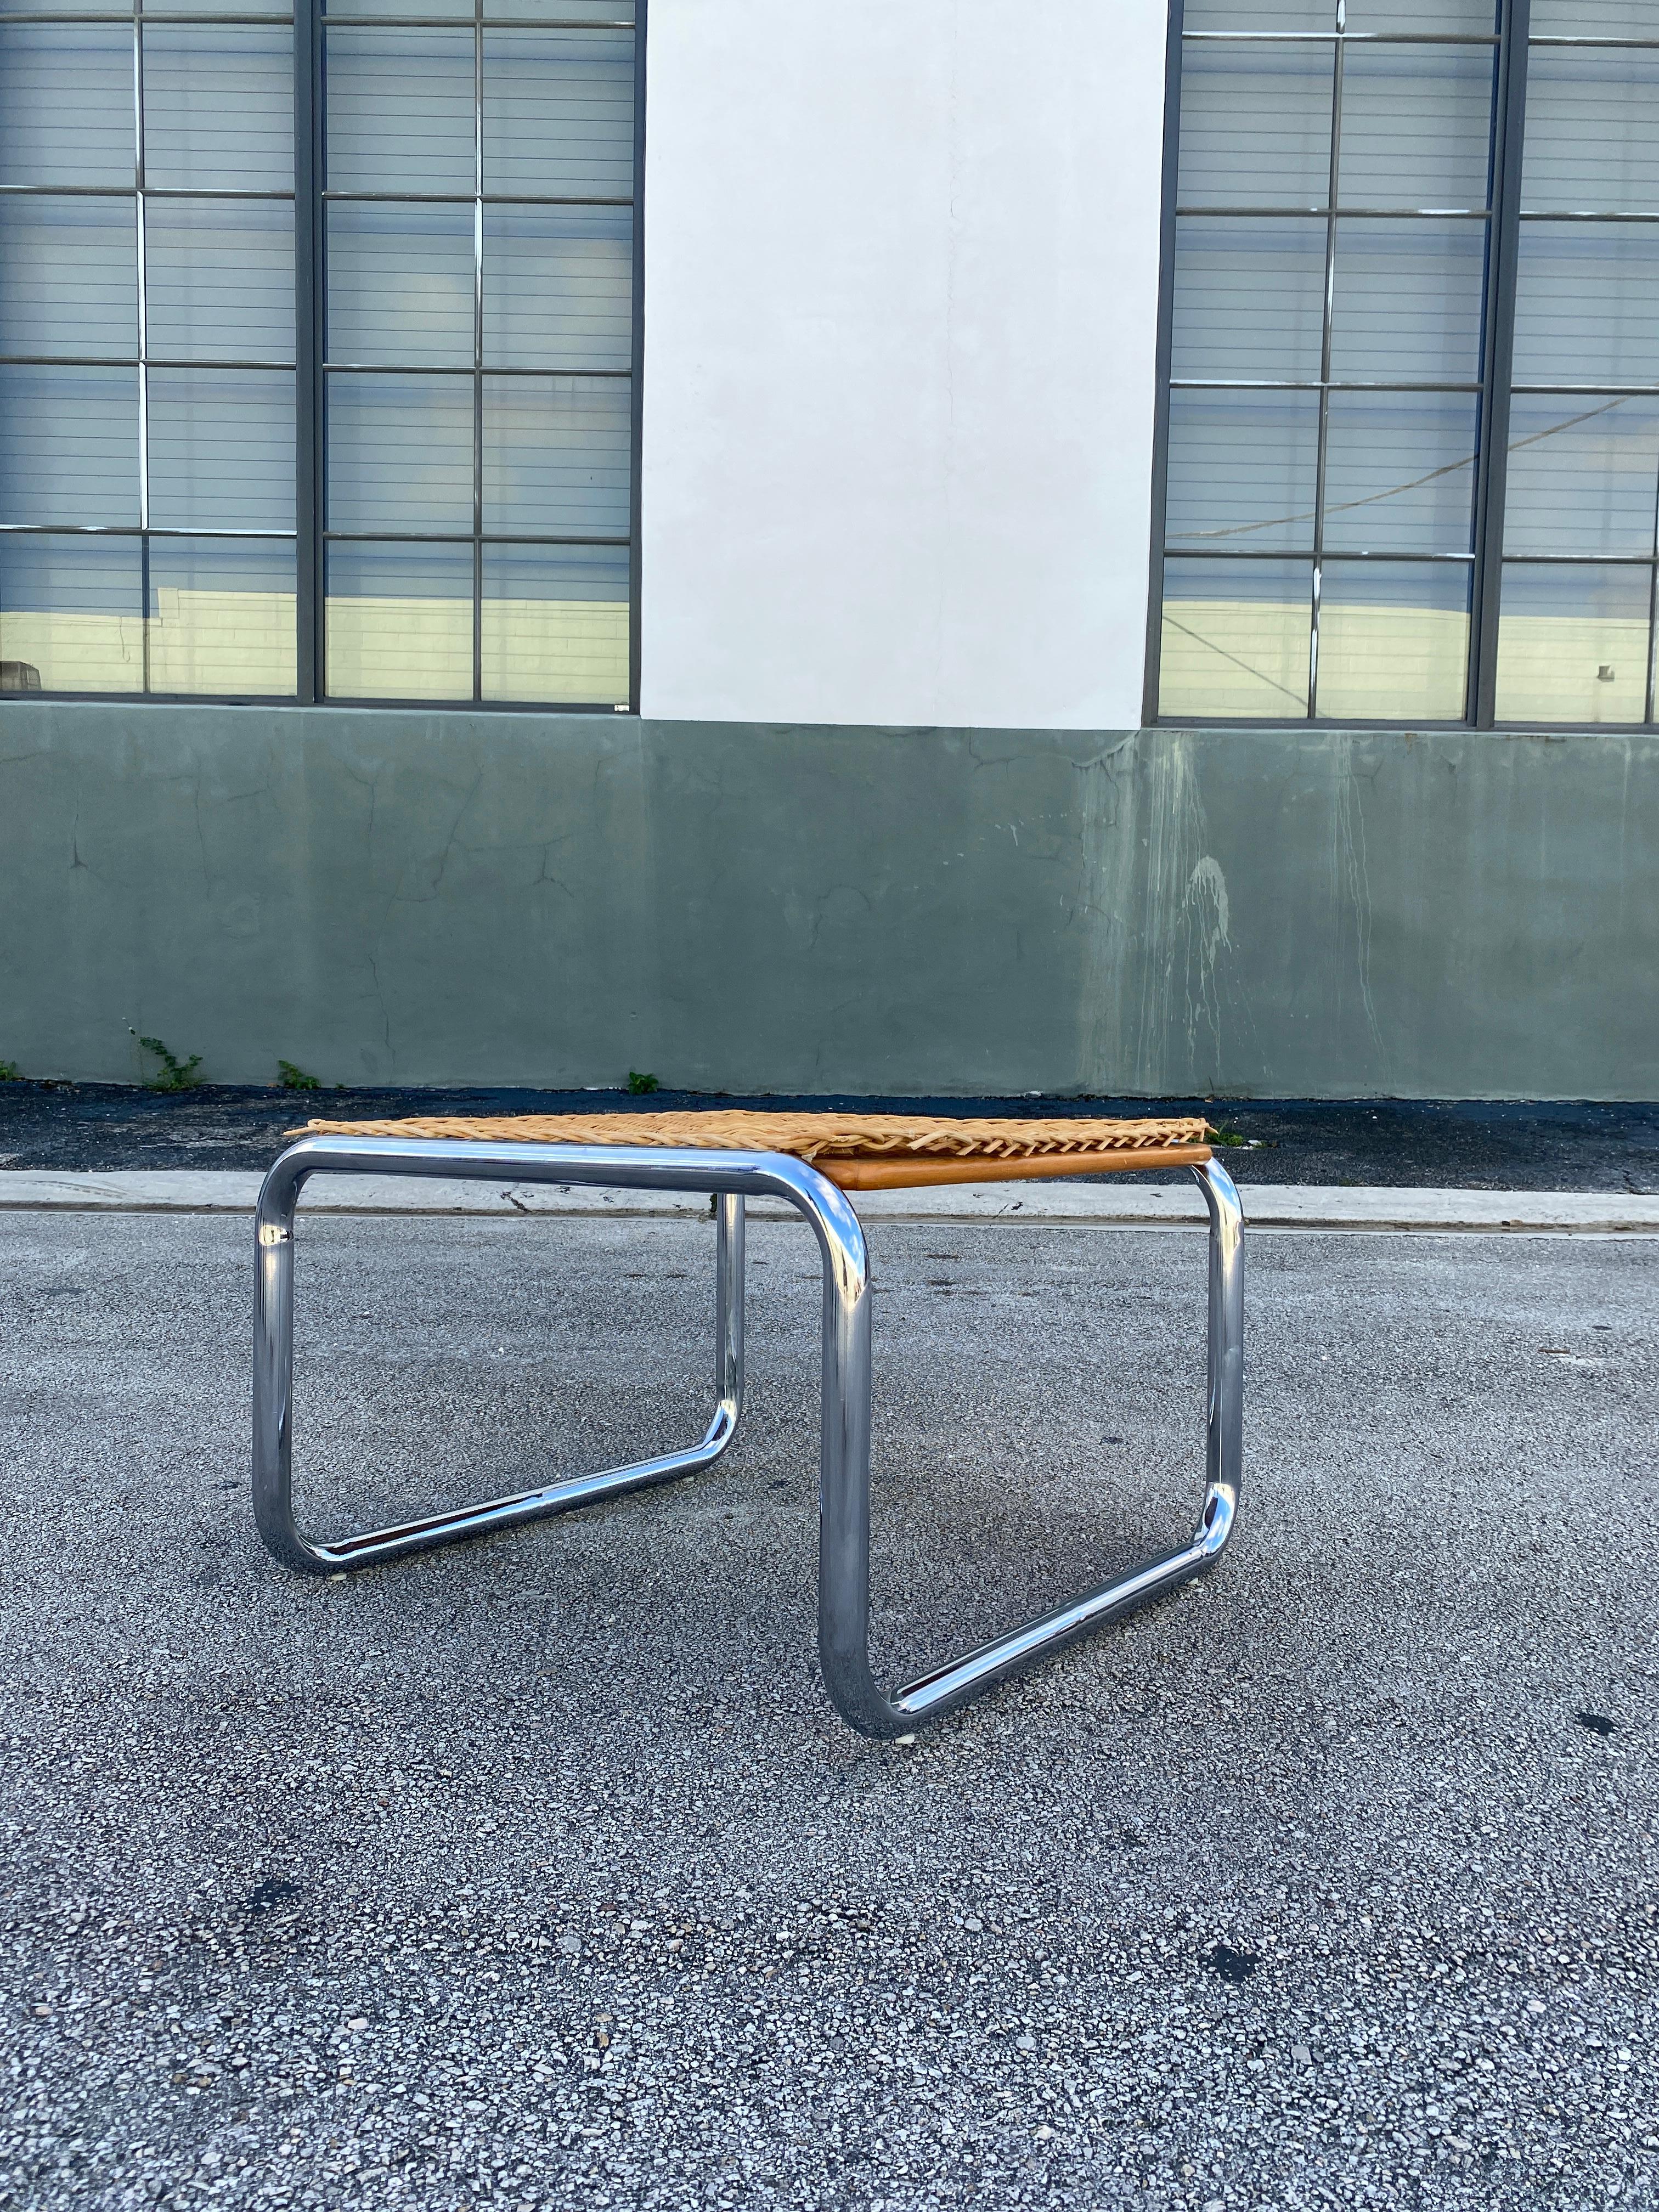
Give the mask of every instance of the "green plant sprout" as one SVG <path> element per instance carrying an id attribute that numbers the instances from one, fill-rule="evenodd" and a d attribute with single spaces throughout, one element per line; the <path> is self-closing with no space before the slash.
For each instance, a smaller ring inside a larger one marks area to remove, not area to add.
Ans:
<path id="1" fill-rule="evenodd" d="M 629 1070 L 627 1087 L 629 1094 L 641 1095 L 653 1093 L 662 1088 L 656 1074 Z"/>
<path id="2" fill-rule="evenodd" d="M 315 1091 L 323 1088 L 319 1079 L 304 1071 L 290 1060 L 279 1057 L 277 1063 L 279 1073 L 279 1086 L 286 1091 Z"/>
<path id="3" fill-rule="evenodd" d="M 144 1087 L 155 1091 L 170 1092 L 182 1091 L 199 1085 L 200 1079 L 197 1072 L 201 1065 L 201 1054 L 195 1054 L 181 1061 L 161 1040 L 154 1036 L 139 1036 L 136 1031 L 129 1031 L 136 1036 L 140 1048 L 161 1063 L 161 1072 L 144 1079 Z"/>

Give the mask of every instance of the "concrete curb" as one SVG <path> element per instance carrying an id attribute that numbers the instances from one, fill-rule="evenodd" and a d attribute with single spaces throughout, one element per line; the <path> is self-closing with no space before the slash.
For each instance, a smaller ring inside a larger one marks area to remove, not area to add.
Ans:
<path id="1" fill-rule="evenodd" d="M 1659 1237 L 1659 1194 L 1252 1185 L 1243 1191 L 1247 1220 L 1255 1229 Z M 1144 1229 L 1198 1226 L 1203 1220 L 1202 1200 L 1194 1184 L 1184 1180 L 1161 1185 L 952 1186 L 933 1190 L 862 1194 L 856 1203 L 865 1218 L 897 1221 L 1014 1220 L 1036 1224 Z M 707 1203 L 694 1197 L 648 1196 L 630 1192 L 472 1182 L 341 1176 L 319 1178 L 302 1202 L 305 1212 L 332 1214 L 707 1218 Z M 168 1170 L 75 1173 L 0 1170 L 0 1211 L 247 1213 L 253 1206 L 261 1178 L 252 1172 Z M 782 1206 L 763 1201 L 752 1209 L 757 1217 L 795 1218 Z"/>

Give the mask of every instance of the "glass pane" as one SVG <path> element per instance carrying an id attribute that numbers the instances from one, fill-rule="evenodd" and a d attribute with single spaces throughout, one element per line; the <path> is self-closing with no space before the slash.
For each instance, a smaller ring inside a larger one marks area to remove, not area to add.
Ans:
<path id="1" fill-rule="evenodd" d="M 131 368 L 46 368 L 0 367 L 0 522 L 116 526 L 136 526 L 139 519 L 137 378 Z"/>
<path id="2" fill-rule="evenodd" d="M 132 358 L 137 353 L 137 262 L 134 204 L 130 200 L 88 198 L 0 198 L 0 353 L 54 354 Z"/>
<path id="3" fill-rule="evenodd" d="M 1435 565 L 1337 561 L 1325 563 L 1322 580 L 1316 700 L 1317 714 L 1332 719 L 1458 721 L 1465 717 L 1468 687 L 1471 571 L 1462 563 Z"/>
<path id="4" fill-rule="evenodd" d="M 1292 217 L 1260 222 L 1237 217 L 1182 217 L 1177 224 L 1174 273 L 1172 374 L 1178 378 L 1224 377 L 1243 380 L 1317 380 L 1320 371 L 1324 293 L 1326 228 L 1323 220 Z"/>
<path id="5" fill-rule="evenodd" d="M 1350 46 L 1346 53 L 1342 105 L 1340 200 L 1345 205 L 1391 208 L 1484 207 L 1487 203 L 1494 53 L 1491 47 Z"/>
<path id="6" fill-rule="evenodd" d="M 333 544 L 328 549 L 325 641 L 328 694 L 331 697 L 466 699 L 472 697 L 473 558 L 471 545 Z"/>
<path id="7" fill-rule="evenodd" d="M 292 204 L 277 201 L 200 201 L 150 198 L 145 206 L 149 347 L 152 358 L 292 362 L 295 354 L 294 212 Z"/>
<path id="8" fill-rule="evenodd" d="M 1187 0 L 1184 14 L 1184 28 L 1189 32 L 1279 33 L 1316 32 L 1333 33 L 1337 27 L 1336 0 Z"/>
<path id="9" fill-rule="evenodd" d="M 1653 554 L 1659 501 L 1659 398 L 1529 398 L 1516 394 L 1512 405 L 1504 526 L 1504 550 L 1510 555 Z"/>
<path id="10" fill-rule="evenodd" d="M 1499 629 L 1497 694 L 1497 718 L 1508 722 L 1637 723 L 1645 716 L 1649 668 L 1650 575 L 1646 567 L 1510 565 L 1505 565 Z"/>
<path id="11" fill-rule="evenodd" d="M 1329 411 L 1324 544 L 1332 550 L 1461 554 L 1471 550 L 1478 402 L 1474 397 L 1444 394 L 1333 393 Z"/>
<path id="12" fill-rule="evenodd" d="M 1346 0 L 1346 27 L 1358 33 L 1399 32 L 1491 33 L 1496 29 L 1497 0 Z M 1188 32 L 1332 32 L 1336 27 L 1336 0 L 1187 0 L 1183 25 Z M 1537 3 L 1534 0 L 1534 28 L 1537 28 Z"/>
<path id="13" fill-rule="evenodd" d="M 295 506 L 295 380 L 292 371 L 193 369 L 154 370 L 149 380 L 149 484 L 151 523 L 155 528 L 294 529 Z"/>
<path id="14" fill-rule="evenodd" d="M 148 21 L 157 15 L 186 15 L 219 17 L 271 16 L 292 20 L 292 9 L 276 0 L 269 7 L 261 0 L 231 0 L 228 5 L 222 0 L 155 0 L 155 4 L 142 10 Z"/>
<path id="15" fill-rule="evenodd" d="M 1311 568 L 1300 562 L 1170 561 L 1165 566 L 1160 670 L 1159 714 L 1201 719 L 1242 718 L 1283 720 L 1306 714 L 1311 624 Z"/>
<path id="16" fill-rule="evenodd" d="M 1328 200 L 1333 46 L 1329 41 L 1277 46 L 1194 42 L 1185 49 L 1182 76 L 1179 196 L 1183 205 L 1323 207 Z"/>
<path id="17" fill-rule="evenodd" d="M 633 358 L 631 210 L 509 207 L 487 207 L 484 220 L 484 356 L 492 366 L 628 370 Z"/>
<path id="18" fill-rule="evenodd" d="M 618 27 L 631 27 L 636 20 L 636 0 L 486 0 L 483 12 L 486 21 L 500 21 Z M 465 0 L 327 0 L 326 13 L 331 19 L 372 20 L 384 17 L 460 18 L 471 21 L 474 10 Z"/>
<path id="19" fill-rule="evenodd" d="M 1515 342 L 1515 378 L 1517 383 L 1659 383 L 1659 225 L 1529 223 L 1521 225 Z"/>
<path id="20" fill-rule="evenodd" d="M 1482 222 L 1344 218 L 1339 222 L 1334 279 L 1332 374 L 1337 380 L 1474 381 L 1480 378 L 1486 226 Z"/>
<path id="21" fill-rule="evenodd" d="M 433 194 L 472 193 L 476 185 L 474 44 L 471 30 L 338 30 L 327 34 L 327 167 L 330 189 Z"/>
<path id="22" fill-rule="evenodd" d="M 483 547 L 482 622 L 483 693 L 486 698 L 605 706 L 628 702 L 629 690 L 629 556 L 626 548 L 499 546 Z"/>
<path id="23" fill-rule="evenodd" d="M 0 537 L 0 689 L 137 693 L 143 690 L 143 664 L 140 549 L 137 538 L 107 539 L 55 537 Z"/>
<path id="24" fill-rule="evenodd" d="M 328 354 L 331 362 L 469 367 L 473 363 L 475 331 L 473 209 L 466 204 L 397 205 L 375 203 L 333 203 L 327 209 Z"/>
<path id="25" fill-rule="evenodd" d="M 328 438 L 329 527 L 337 531 L 471 532 L 473 521 L 473 381 L 472 378 L 334 374 L 328 378 Z"/>
<path id="26" fill-rule="evenodd" d="M 1177 391 L 1171 395 L 1167 536 L 1171 544 L 1215 544 L 1218 550 L 1276 550 L 1312 546 L 1318 422 L 1318 396 L 1302 392 Z"/>
<path id="27" fill-rule="evenodd" d="M 631 26 L 636 21 L 636 0 L 486 0 L 485 17 L 528 21 L 551 21 Z"/>
<path id="28" fill-rule="evenodd" d="M 1654 38 L 1652 0 L 1532 0 L 1530 27 L 1534 37 L 1547 36 Z"/>
<path id="29" fill-rule="evenodd" d="M 595 382 L 568 378 L 514 377 L 484 380 L 483 526 L 486 532 L 627 535 L 630 519 L 631 381 L 621 379 Z"/>
<path id="30" fill-rule="evenodd" d="M 130 27 L 91 24 L 61 27 L 18 25 L 0 27 L 0 185 L 134 186 L 136 173 L 133 35 Z"/>
<path id="31" fill-rule="evenodd" d="M 1400 33 L 1493 34 L 1498 27 L 1497 0 L 1347 0 L 1346 14 L 1346 27 L 1353 33 Z"/>
<path id="32" fill-rule="evenodd" d="M 631 33 L 524 31 L 486 33 L 483 53 L 483 145 L 485 191 L 494 193 L 627 198 L 633 191 L 634 40 Z"/>
<path id="33" fill-rule="evenodd" d="M 146 185 L 151 189 L 292 190 L 294 179 L 293 49 L 291 31 L 270 27 L 149 25 L 143 36 Z"/>
<path id="34" fill-rule="evenodd" d="M 410 17 L 472 21 L 475 10 L 465 0 L 325 0 L 325 13 L 331 21 L 340 19 L 366 21 L 386 17 Z"/>
<path id="35" fill-rule="evenodd" d="M 290 696 L 295 692 L 295 571 L 293 544 L 183 541 L 152 538 L 149 563 L 149 690 L 155 694 L 201 694 L 221 696 Z"/>
<path id="36" fill-rule="evenodd" d="M 1529 58 L 1522 194 L 1523 207 L 1553 211 L 1659 211 L 1659 52 L 1574 52 L 1543 47 L 1534 49 Z M 1647 36 L 1659 35 L 1651 19 Z"/>

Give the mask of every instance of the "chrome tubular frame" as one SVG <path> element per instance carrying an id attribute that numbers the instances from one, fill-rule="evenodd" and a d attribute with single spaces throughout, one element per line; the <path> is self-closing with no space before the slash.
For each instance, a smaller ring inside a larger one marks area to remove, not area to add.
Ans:
<path id="1" fill-rule="evenodd" d="M 684 1149 L 487 1143 L 451 1139 L 304 1138 L 280 1158 L 267 1177 L 258 1206 L 253 1406 L 253 1499 L 261 1536 L 279 1561 L 304 1571 L 334 1573 L 494 1531 L 701 1470 L 715 1462 L 736 1434 L 743 1396 L 744 1205 L 748 1197 L 779 1197 L 795 1207 L 816 1233 L 823 1267 L 818 1632 L 821 1668 L 831 1699 L 848 1724 L 870 1737 L 896 1737 L 959 1706 L 1049 1653 L 1212 1568 L 1227 1544 L 1237 1517 L 1240 1480 L 1243 1388 L 1243 1214 L 1236 1187 L 1217 1161 L 1194 1169 L 1209 1210 L 1207 1487 L 1193 1540 L 992 1642 L 934 1668 L 889 1694 L 878 1686 L 870 1663 L 871 1280 L 864 1230 L 847 1195 L 807 1164 L 788 1155 Z M 703 1442 L 688 1450 L 320 1546 L 301 1535 L 294 1522 L 290 1489 L 294 1212 L 304 1182 L 318 1172 L 378 1173 L 708 1194 L 715 1201 L 718 1226 L 716 1413 Z"/>
<path id="2" fill-rule="evenodd" d="M 704 1437 L 695 1446 L 648 1460 L 319 1545 L 301 1534 L 294 1519 L 291 1490 L 294 1212 L 301 1189 L 310 1175 L 331 1170 L 490 1179 L 521 1182 L 619 1182 L 622 1176 L 583 1175 L 550 1147 L 513 1147 L 371 1139 L 306 1139 L 284 1152 L 264 1181 L 258 1204 L 253 1399 L 252 1495 L 256 1521 L 265 1546 L 283 1563 L 302 1571 L 331 1574 L 507 1528 L 615 1495 L 700 1473 L 722 1456 L 736 1433 L 741 1416 L 744 1380 L 744 1210 L 740 1195 L 717 1194 L 715 1408 Z M 532 1162 L 520 1157 L 531 1149 L 542 1157 Z"/>

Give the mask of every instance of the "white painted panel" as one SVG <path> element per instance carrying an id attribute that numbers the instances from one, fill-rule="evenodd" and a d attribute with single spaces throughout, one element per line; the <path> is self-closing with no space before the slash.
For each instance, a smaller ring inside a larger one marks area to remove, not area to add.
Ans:
<path id="1" fill-rule="evenodd" d="M 642 711 L 665 717 L 1085 728 L 1140 722 L 1147 586 L 1165 21 L 1163 0 L 652 0 L 648 47 L 642 568 Z"/>

